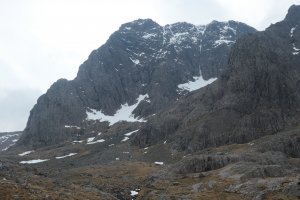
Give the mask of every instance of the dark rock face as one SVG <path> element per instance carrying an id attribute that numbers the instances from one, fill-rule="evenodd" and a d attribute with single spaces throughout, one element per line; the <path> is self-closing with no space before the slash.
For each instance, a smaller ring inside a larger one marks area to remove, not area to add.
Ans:
<path id="1" fill-rule="evenodd" d="M 299 6 L 292 6 L 285 20 L 269 27 L 266 31 L 254 33 L 240 39 L 234 46 L 230 54 L 228 68 L 218 80 L 212 84 L 198 91 L 189 94 L 182 98 L 171 107 L 151 120 L 140 130 L 135 139 L 134 144 L 144 146 L 155 143 L 163 139 L 168 139 L 173 145 L 174 149 L 191 151 L 233 143 L 244 143 L 260 137 L 267 134 L 275 133 L 287 127 L 295 125 L 299 123 L 300 95 L 299 87 L 300 79 L 300 53 L 298 49 L 300 48 L 300 25 Z"/>
<path id="2" fill-rule="evenodd" d="M 206 80 L 220 75 L 226 65 L 229 51 L 234 42 L 244 34 L 255 32 L 254 29 L 242 23 L 232 21 L 226 22 L 219 22 L 215 21 L 205 26 L 197 26 L 186 23 L 179 23 L 168 25 L 163 27 L 149 19 L 144 20 L 140 19 L 121 26 L 119 30 L 112 34 L 108 41 L 98 49 L 93 51 L 85 62 L 81 65 L 76 78 L 72 81 L 60 80 L 53 84 L 46 94 L 42 95 L 32 110 L 23 136 L 20 141 L 19 145 L 33 145 L 37 147 L 59 143 L 73 135 L 65 129 L 64 125 L 82 126 L 87 116 L 86 111 L 90 109 L 100 110 L 107 115 L 112 115 L 125 104 L 131 105 L 135 103 L 138 96 L 148 94 L 149 98 L 142 100 L 133 113 L 135 117 L 145 117 L 157 112 L 164 108 L 188 91 L 178 91 L 178 85 L 192 80 L 196 76 L 201 76 Z"/>

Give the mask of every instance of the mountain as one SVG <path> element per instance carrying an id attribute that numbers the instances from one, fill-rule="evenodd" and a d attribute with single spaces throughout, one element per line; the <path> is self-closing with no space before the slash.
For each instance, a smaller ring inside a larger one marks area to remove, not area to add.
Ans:
<path id="1" fill-rule="evenodd" d="M 300 92 L 299 88 L 300 78 L 300 6 L 292 6 L 284 20 L 271 26 L 264 31 L 248 35 L 239 39 L 233 47 L 229 57 L 227 70 L 213 83 L 198 91 L 190 93 L 182 98 L 168 109 L 149 120 L 137 134 L 134 143 L 142 147 L 155 144 L 165 140 L 171 143 L 174 150 L 181 150 L 193 152 L 210 147 L 216 147 L 227 144 L 240 143 L 245 143 L 269 134 L 274 134 L 286 129 L 299 126 Z M 293 155 L 299 156 L 299 133 L 289 139 L 290 144 L 285 147 L 287 152 L 294 151 Z"/>
<path id="2" fill-rule="evenodd" d="M 200 88 L 214 81 L 225 69 L 230 49 L 237 39 L 246 34 L 256 32 L 254 29 L 242 23 L 233 21 L 223 22 L 214 21 L 204 26 L 196 26 L 185 22 L 162 26 L 149 19 L 140 19 L 122 25 L 119 30 L 112 34 L 106 43 L 98 49 L 93 51 L 88 58 L 80 67 L 76 79 L 69 81 L 62 79 L 53 84 L 47 92 L 38 99 L 37 103 L 31 111 L 24 133 L 18 144 L 23 145 L 32 145 L 38 147 L 60 143 L 77 134 L 85 134 L 87 127 L 91 125 L 90 120 L 100 119 L 107 120 L 112 125 L 121 120 L 146 122 L 146 118 L 169 106 L 173 102 L 190 91 Z M 107 127 L 107 123 L 96 125 Z"/>
<path id="3" fill-rule="evenodd" d="M 198 75 L 197 80 L 188 84 L 179 81 L 175 88 L 178 92 L 178 100 L 172 101 L 162 109 L 156 110 L 154 114 L 140 118 L 125 116 L 145 103 L 151 103 L 155 97 L 149 89 L 142 93 L 137 93 L 132 104 L 122 104 L 121 108 L 113 117 L 91 109 L 86 114 L 88 119 L 105 118 L 108 122 L 96 120 L 85 120 L 79 125 L 58 123 L 56 118 L 63 119 L 71 116 L 69 110 L 63 110 L 63 116 L 55 116 L 63 105 L 71 104 L 76 112 L 76 99 L 72 98 L 67 99 L 64 95 L 69 93 L 75 81 L 62 81 L 64 88 L 57 83 L 39 100 L 38 107 L 49 106 L 45 113 L 39 113 L 33 108 L 31 120 L 41 120 L 35 117 L 50 117 L 48 126 L 53 126 L 53 120 L 67 132 L 59 132 L 55 135 L 33 134 L 33 138 L 28 140 L 30 131 L 22 138 L 29 143 L 21 142 L 8 150 L 0 153 L 0 191 L 2 199 L 117 199 L 199 199 L 208 200 L 212 199 L 249 200 L 253 199 L 296 200 L 300 198 L 300 145 L 299 108 L 300 20 L 300 6 L 291 6 L 284 20 L 271 26 L 264 31 L 247 34 L 239 39 L 231 48 L 227 62 L 217 80 L 208 85 Z M 196 86 L 201 89 L 189 92 L 178 89 L 186 87 Z M 49 146 L 52 137 L 56 138 L 57 144 Z M 53 103 L 43 105 L 46 97 Z M 117 121 L 126 117 L 130 121 Z M 84 90 L 88 100 L 90 93 Z M 36 142 L 41 146 L 30 146 Z M 53 109 L 52 115 L 46 113 Z M 67 140 L 57 141 L 59 137 Z M 70 138 L 63 138 L 63 133 Z M 89 72 L 91 76 L 98 73 Z M 56 98 L 59 90 L 60 98 Z M 169 72 L 162 75 L 167 77 Z"/>

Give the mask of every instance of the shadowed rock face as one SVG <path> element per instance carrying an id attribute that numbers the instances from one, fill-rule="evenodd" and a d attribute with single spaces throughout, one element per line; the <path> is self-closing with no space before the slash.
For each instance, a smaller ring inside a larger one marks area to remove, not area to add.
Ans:
<path id="1" fill-rule="evenodd" d="M 37 147 L 59 143 L 70 137 L 71 133 L 65 130 L 64 125 L 81 126 L 87 116 L 86 112 L 89 108 L 99 110 L 108 115 L 112 115 L 123 105 L 127 103 L 131 105 L 135 103 L 138 96 L 148 94 L 149 98 L 142 101 L 132 113 L 137 117 L 145 117 L 157 112 L 166 107 L 188 91 L 178 91 L 178 85 L 192 80 L 196 76 L 201 76 L 205 80 L 220 75 L 226 65 L 230 48 L 236 40 L 245 34 L 255 32 L 254 29 L 242 23 L 232 21 L 226 22 L 219 22 L 215 21 L 205 26 L 197 26 L 186 23 L 179 23 L 162 26 L 149 19 L 143 20 L 139 19 L 121 26 L 119 30 L 112 34 L 108 41 L 98 49 L 93 51 L 88 58 L 80 67 L 76 78 L 71 81 L 62 79 L 53 84 L 46 94 L 42 95 L 32 110 L 23 136 L 19 142 L 20 145 L 33 145 Z"/>
<path id="2" fill-rule="evenodd" d="M 238 40 L 231 51 L 227 70 L 216 82 L 200 90 L 189 94 L 182 98 L 168 109 L 150 120 L 140 131 L 137 135 L 134 141 L 135 145 L 145 146 L 156 143 L 163 140 L 167 140 L 172 143 L 174 149 L 181 150 L 194 151 L 208 147 L 213 147 L 233 143 L 244 143 L 267 134 L 275 133 L 289 126 L 296 125 L 299 123 L 300 93 L 299 89 L 300 79 L 300 52 L 296 49 L 300 49 L 300 6 L 292 6 L 289 11 L 286 17 L 283 21 L 271 26 L 264 31 L 251 34 Z"/>

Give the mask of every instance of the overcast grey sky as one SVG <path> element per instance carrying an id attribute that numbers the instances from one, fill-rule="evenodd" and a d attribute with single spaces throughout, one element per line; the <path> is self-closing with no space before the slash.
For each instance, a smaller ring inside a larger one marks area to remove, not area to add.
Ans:
<path id="1" fill-rule="evenodd" d="M 0 127 L 0 131 L 11 131 L 24 129 L 31 109 L 39 96 L 47 90 L 53 82 L 60 78 L 73 79 L 76 75 L 79 66 L 88 56 L 90 52 L 105 43 L 111 33 L 117 30 L 121 24 L 140 18 L 150 18 L 162 25 L 181 21 L 185 21 L 195 24 L 207 24 L 213 20 L 226 21 L 231 19 L 243 22 L 260 30 L 264 29 L 271 24 L 283 19 L 290 5 L 295 4 L 300 4 L 300 0 L 253 0 L 249 1 L 233 0 L 105 0 L 0 0 Z"/>

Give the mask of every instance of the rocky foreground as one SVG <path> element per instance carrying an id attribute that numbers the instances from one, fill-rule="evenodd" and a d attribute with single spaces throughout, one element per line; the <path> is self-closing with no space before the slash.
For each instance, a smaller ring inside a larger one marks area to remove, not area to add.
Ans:
<path id="1" fill-rule="evenodd" d="M 124 141 L 126 133 L 122 134 L 110 132 L 98 135 L 94 138 L 89 137 L 82 141 L 69 142 L 59 146 L 40 149 L 35 151 L 19 152 L 8 151 L 0 156 L 1 163 L 0 172 L 0 189 L 3 199 L 279 199 L 299 199 L 300 193 L 300 161 L 299 157 L 300 129 L 296 128 L 265 137 L 243 144 L 235 144 L 206 149 L 192 154 L 181 152 L 172 151 L 168 143 L 162 143 L 141 149 L 130 145 L 130 141 L 134 133 L 128 136 L 128 140 Z"/>

